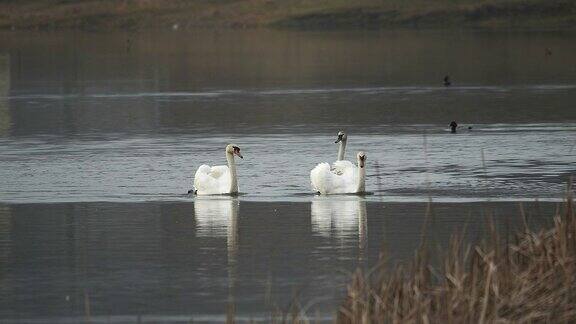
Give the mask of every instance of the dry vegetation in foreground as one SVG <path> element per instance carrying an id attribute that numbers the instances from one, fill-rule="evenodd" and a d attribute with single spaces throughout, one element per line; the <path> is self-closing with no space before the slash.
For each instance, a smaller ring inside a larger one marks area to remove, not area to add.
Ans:
<path id="1" fill-rule="evenodd" d="M 0 29 L 50 29 L 73 28 L 94 30 L 156 28 L 229 27 L 258 27 L 267 26 L 316 29 L 335 28 L 437 27 L 529 28 L 544 29 L 561 29 L 576 27 L 576 2 L 572 0 L 381 0 L 165 0 L 0 0 Z"/>
<path id="2" fill-rule="evenodd" d="M 489 221 L 490 236 L 482 243 L 472 246 L 463 245 L 463 235 L 454 235 L 445 254 L 441 259 L 441 269 L 436 270 L 431 265 L 425 241 L 410 266 L 399 266 L 394 272 L 381 265 L 368 274 L 357 270 L 348 287 L 347 298 L 341 307 L 337 319 L 338 323 L 531 323 L 539 322 L 558 323 L 572 323 L 576 321 L 576 215 L 572 197 L 568 197 L 564 205 L 554 218 L 554 226 L 551 230 L 535 232 L 530 230 L 523 214 L 524 229 L 510 237 L 499 237 L 493 224 Z"/>

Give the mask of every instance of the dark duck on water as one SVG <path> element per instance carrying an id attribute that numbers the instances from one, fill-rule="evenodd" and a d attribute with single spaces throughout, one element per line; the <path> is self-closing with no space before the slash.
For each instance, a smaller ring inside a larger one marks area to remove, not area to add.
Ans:
<path id="1" fill-rule="evenodd" d="M 449 125 L 451 134 L 452 133 L 456 133 L 456 128 L 457 130 L 458 124 L 455 122 L 457 121 L 452 121 Z"/>

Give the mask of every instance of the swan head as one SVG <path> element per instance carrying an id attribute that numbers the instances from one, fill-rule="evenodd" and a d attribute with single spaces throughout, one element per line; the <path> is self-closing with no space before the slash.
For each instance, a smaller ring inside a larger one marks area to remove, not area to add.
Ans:
<path id="1" fill-rule="evenodd" d="M 365 166 L 366 158 L 366 154 L 363 152 L 361 151 L 357 153 L 357 158 L 358 164 L 360 168 L 364 168 Z"/>
<path id="2" fill-rule="evenodd" d="M 241 155 L 239 146 L 235 144 L 228 144 L 226 148 L 226 152 L 227 154 L 236 155 L 241 158 L 243 159 L 243 156 Z"/>
<path id="3" fill-rule="evenodd" d="M 337 141 L 336 139 L 335 143 L 338 143 L 342 141 L 346 141 L 347 137 L 347 134 L 343 131 L 339 131 Z"/>

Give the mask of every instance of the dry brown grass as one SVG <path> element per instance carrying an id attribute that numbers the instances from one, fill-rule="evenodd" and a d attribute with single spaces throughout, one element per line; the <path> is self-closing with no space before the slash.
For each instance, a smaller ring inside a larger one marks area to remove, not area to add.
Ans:
<path id="1" fill-rule="evenodd" d="M 524 228 L 512 237 L 500 237 L 492 222 L 488 222 L 490 236 L 483 242 L 476 245 L 464 245 L 462 235 L 453 235 L 446 253 L 441 259 L 440 269 L 433 268 L 424 242 L 409 266 L 399 266 L 393 271 L 382 264 L 369 273 L 357 271 L 348 287 L 347 298 L 338 312 L 337 323 L 533 323 L 537 322 L 558 323 L 573 323 L 576 319 L 576 218 L 573 199 L 569 196 L 563 206 L 554 218 L 554 225 L 552 230 L 535 232 L 530 230 L 523 215 Z"/>

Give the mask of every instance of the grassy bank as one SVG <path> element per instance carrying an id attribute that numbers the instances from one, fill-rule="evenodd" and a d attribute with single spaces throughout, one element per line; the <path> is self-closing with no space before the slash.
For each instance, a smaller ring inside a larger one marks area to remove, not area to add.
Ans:
<path id="1" fill-rule="evenodd" d="M 574 28 L 576 24 L 576 2 L 571 0 L 414 0 L 407 1 L 397 0 L 199 0 L 192 1 L 178 0 L 0 0 L 0 29 L 51 29 L 74 28 L 95 30 L 157 28 L 230 27 L 270 27 L 315 29 L 338 28 L 380 28 L 403 27 L 447 28 L 504 28 L 559 29 Z"/>
<path id="2" fill-rule="evenodd" d="M 457 235 L 451 240 L 450 247 L 441 258 L 441 268 L 432 267 L 425 241 L 411 264 L 392 271 L 382 265 L 369 273 L 356 272 L 348 289 L 348 295 L 339 312 L 337 323 L 526 323 L 530 322 L 569 323 L 576 321 L 576 216 L 572 198 L 568 200 L 554 218 L 554 226 L 551 230 L 534 232 L 525 225 L 523 230 L 510 237 L 500 237 L 490 221 L 491 237 L 487 237 L 483 243 L 473 246 L 467 246 L 462 243 L 462 236 Z M 518 222 L 527 223 L 523 217 L 519 217 Z"/>

